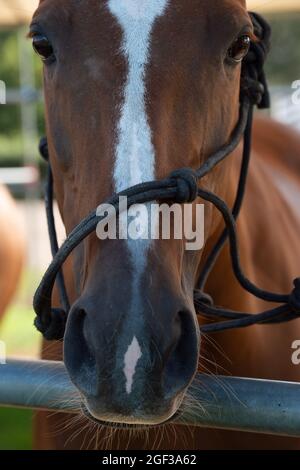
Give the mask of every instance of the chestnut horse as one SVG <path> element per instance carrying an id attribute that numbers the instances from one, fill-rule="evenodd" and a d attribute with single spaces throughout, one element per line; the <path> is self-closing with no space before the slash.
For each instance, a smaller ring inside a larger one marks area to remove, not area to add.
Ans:
<path id="1" fill-rule="evenodd" d="M 20 214 L 18 212 L 14 201 L 5 186 L 0 185 L 0 267 L 0 319 L 2 318 L 16 290 L 22 270 L 25 254 L 24 232 L 20 218 Z"/>
<path id="2" fill-rule="evenodd" d="M 198 168 L 208 156 L 228 141 L 238 119 L 241 66 L 250 39 L 254 40 L 252 23 L 243 0 L 89 0 L 41 0 L 29 31 L 35 49 L 44 61 L 44 82 L 48 146 L 57 199 L 67 234 L 98 205 L 112 194 L 138 183 L 162 178 L 181 167 Z M 44 343 L 43 358 L 61 359 L 64 345 L 64 362 L 72 380 L 84 398 L 88 418 L 79 414 L 74 418 L 41 412 L 36 417 L 36 447 L 44 449 L 117 448 L 163 449 L 300 448 L 300 440 L 268 436 L 174 426 L 168 422 L 181 406 L 203 406 L 192 401 L 196 370 L 270 379 L 299 380 L 300 370 L 291 361 L 293 340 L 300 338 L 300 325 L 298 321 L 276 326 L 259 326 L 201 337 L 193 301 L 193 291 L 202 265 L 223 228 L 222 219 L 210 205 L 205 202 L 205 245 L 200 251 L 186 252 L 183 240 L 157 240 L 143 243 L 114 240 L 100 241 L 93 233 L 76 249 L 65 271 L 68 293 L 73 304 L 69 314 L 64 343 Z M 258 117 L 254 129 L 253 154 L 246 197 L 238 225 L 242 265 L 251 280 L 266 289 L 290 292 L 292 279 L 299 275 L 300 191 L 300 137 L 286 127 Z M 266 305 L 241 289 L 234 278 L 226 246 L 210 276 L 206 289 L 218 305 L 239 310 L 254 312 L 264 309 Z M 237 187 L 241 160 L 241 148 L 239 148 L 200 182 L 232 206 Z"/>

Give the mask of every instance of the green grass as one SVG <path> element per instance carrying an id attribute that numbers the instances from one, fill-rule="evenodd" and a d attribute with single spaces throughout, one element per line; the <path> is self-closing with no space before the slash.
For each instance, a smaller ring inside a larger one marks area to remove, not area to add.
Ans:
<path id="1" fill-rule="evenodd" d="M 6 136 L 2 134 L 0 136 L 0 162 L 4 161 L 12 165 L 17 164 L 22 160 L 23 150 L 21 134 L 17 134 L 13 136 Z"/>
<path id="2" fill-rule="evenodd" d="M 22 137 L 20 133 L 18 133 L 11 135 L 5 135 L 1 133 L 0 136 L 0 165 L 9 167 L 14 166 L 19 166 L 24 164 L 24 156 L 23 158 L 24 151 Z M 39 161 L 38 152 L 38 136 L 37 139 L 31 142 L 32 156 L 36 158 L 37 161 Z"/>
<path id="3" fill-rule="evenodd" d="M 28 410 L 21 410 L 6 408 L 0 408 L 0 450 L 28 450 L 32 449 L 32 432 L 31 428 L 32 424 L 32 411 Z"/>
<path id="4" fill-rule="evenodd" d="M 34 313 L 30 307 L 16 303 L 10 307 L 2 324 L 0 330 L 0 339 L 5 342 L 7 356 L 32 357 L 38 357 L 40 342 L 40 334 L 35 329 L 33 325 Z"/>

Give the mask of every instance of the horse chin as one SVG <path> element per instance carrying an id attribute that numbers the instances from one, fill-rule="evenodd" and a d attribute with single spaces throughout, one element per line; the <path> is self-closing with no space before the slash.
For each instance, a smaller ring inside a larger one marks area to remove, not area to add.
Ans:
<path id="1" fill-rule="evenodd" d="M 184 394 L 182 394 L 176 398 L 171 410 L 163 416 L 158 417 L 152 416 L 148 418 L 130 416 L 126 416 L 107 414 L 99 415 L 96 412 L 92 411 L 86 401 L 82 402 L 81 409 L 86 418 L 99 426 L 123 430 L 130 429 L 134 429 L 138 430 L 155 428 L 164 426 L 180 419 L 181 412 L 180 409 L 182 402 L 184 398 Z"/>

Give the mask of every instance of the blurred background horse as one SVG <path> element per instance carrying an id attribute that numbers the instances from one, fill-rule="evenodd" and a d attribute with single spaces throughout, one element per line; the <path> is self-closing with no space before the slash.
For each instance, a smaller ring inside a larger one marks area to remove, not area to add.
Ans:
<path id="1" fill-rule="evenodd" d="M 25 234 L 21 216 L 18 210 L 15 202 L 5 186 L 0 184 L 0 321 L 5 313 L 5 312 L 17 289 L 25 259 Z"/>

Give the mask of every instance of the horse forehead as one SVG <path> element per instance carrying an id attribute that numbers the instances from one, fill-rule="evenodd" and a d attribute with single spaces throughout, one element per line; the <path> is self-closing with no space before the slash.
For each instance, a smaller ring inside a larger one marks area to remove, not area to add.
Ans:
<path id="1" fill-rule="evenodd" d="M 135 20 L 150 19 L 163 13 L 167 6 L 171 8 L 183 10 L 186 5 L 188 12 L 192 6 L 195 12 L 200 9 L 202 14 L 209 10 L 217 11 L 218 10 L 225 12 L 228 8 L 235 7 L 246 7 L 246 0 L 223 0 L 217 7 L 213 5 L 210 0 L 184 0 L 184 2 L 181 0 L 108 0 L 109 8 L 120 15 L 125 15 Z"/>
<path id="2" fill-rule="evenodd" d="M 111 12 L 117 16 L 122 23 L 127 19 L 132 20 L 147 21 L 152 22 L 157 16 L 162 14 L 170 0 L 109 0 L 108 5 Z"/>

